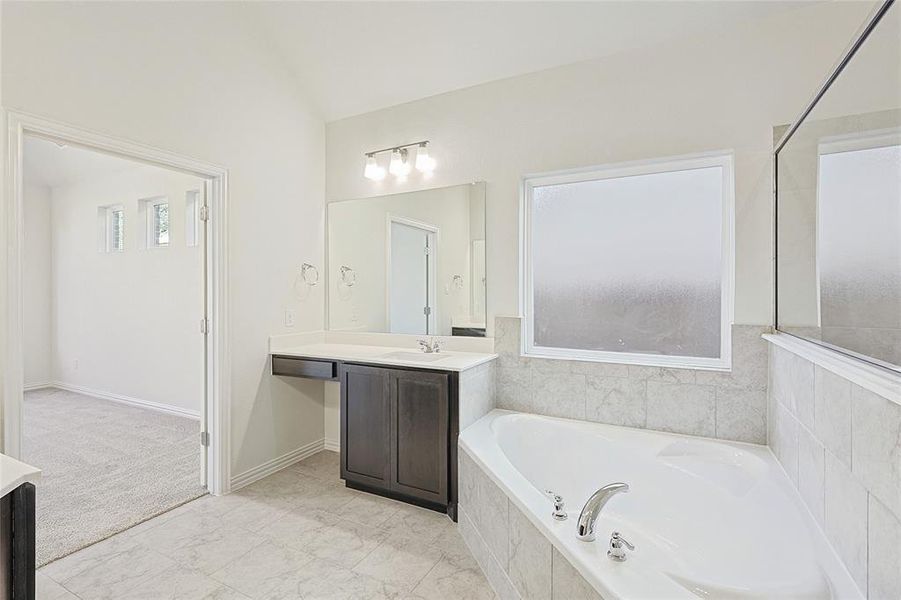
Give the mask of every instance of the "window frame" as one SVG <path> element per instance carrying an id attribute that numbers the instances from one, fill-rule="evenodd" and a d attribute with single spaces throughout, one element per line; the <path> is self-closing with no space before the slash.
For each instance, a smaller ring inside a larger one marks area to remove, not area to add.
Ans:
<path id="1" fill-rule="evenodd" d="M 171 211 L 169 214 L 169 242 L 160 245 L 154 235 L 155 207 L 163 204 L 167 205 L 167 210 L 171 209 L 171 204 L 167 195 L 142 199 L 140 203 L 144 218 L 144 249 L 159 249 L 168 248 L 171 244 L 172 240 L 171 223 Z"/>
<path id="2" fill-rule="evenodd" d="M 103 253 L 122 253 L 125 249 L 125 237 L 126 217 L 124 205 L 120 204 L 100 206 L 98 210 L 99 242 L 99 250 Z M 113 214 L 117 212 L 122 212 L 122 230 L 120 235 L 122 242 L 121 248 L 114 247 L 113 242 Z"/>
<path id="3" fill-rule="evenodd" d="M 520 194 L 520 275 L 521 279 L 520 310 L 523 315 L 521 355 L 530 357 L 675 368 L 730 371 L 732 358 L 731 335 L 734 307 L 734 156 L 732 151 L 717 151 L 697 154 L 626 162 L 583 168 L 533 174 L 522 176 Z M 715 358 L 619 352 L 536 346 L 534 339 L 534 293 L 532 267 L 532 203 L 534 188 L 539 187 L 706 168 L 722 167 L 723 178 L 721 234 L 721 282 L 720 357 Z"/>

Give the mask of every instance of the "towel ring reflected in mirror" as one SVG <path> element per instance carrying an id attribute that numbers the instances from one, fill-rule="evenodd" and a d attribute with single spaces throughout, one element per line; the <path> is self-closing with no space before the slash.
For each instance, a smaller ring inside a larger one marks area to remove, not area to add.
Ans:
<path id="1" fill-rule="evenodd" d="M 313 265 L 305 262 L 301 267 L 301 277 L 305 284 L 312 287 L 318 284 L 320 276 L 318 268 Z"/>
<path id="2" fill-rule="evenodd" d="M 339 270 L 340 272 L 340 279 L 341 283 L 348 287 L 352 287 L 356 280 L 356 275 L 355 271 L 351 268 L 347 266 L 341 266 Z"/>

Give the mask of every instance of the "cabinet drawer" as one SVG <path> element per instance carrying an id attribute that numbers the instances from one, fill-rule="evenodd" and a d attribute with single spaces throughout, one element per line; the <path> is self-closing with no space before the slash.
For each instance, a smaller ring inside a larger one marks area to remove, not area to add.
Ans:
<path id="1" fill-rule="evenodd" d="M 337 378 L 337 364 L 332 361 L 325 361 L 283 356 L 272 356 L 272 375 L 300 377 L 306 378 L 331 380 Z"/>

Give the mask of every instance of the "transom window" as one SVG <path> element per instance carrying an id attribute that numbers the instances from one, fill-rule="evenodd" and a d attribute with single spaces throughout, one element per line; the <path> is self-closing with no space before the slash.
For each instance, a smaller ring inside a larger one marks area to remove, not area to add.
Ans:
<path id="1" fill-rule="evenodd" d="M 98 208 L 99 250 L 102 252 L 120 252 L 124 251 L 125 222 L 125 215 L 123 206 L 119 205 L 107 206 Z"/>
<path id="2" fill-rule="evenodd" d="M 525 351 L 528 355 L 649 365 L 722 369 L 730 367 L 732 283 L 731 250 L 733 179 L 731 154 L 717 154 L 633 163 L 528 177 L 524 181 L 524 271 Z"/>
<path id="3" fill-rule="evenodd" d="M 169 243 L 169 232 L 170 228 L 169 207 L 168 197 L 158 197 L 141 200 L 141 212 L 143 212 L 145 221 L 145 242 L 144 246 L 147 248 L 168 247 Z"/>

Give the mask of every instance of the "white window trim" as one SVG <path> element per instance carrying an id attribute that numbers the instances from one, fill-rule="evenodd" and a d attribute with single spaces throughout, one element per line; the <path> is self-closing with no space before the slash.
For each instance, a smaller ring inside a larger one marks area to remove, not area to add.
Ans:
<path id="1" fill-rule="evenodd" d="M 108 205 L 99 207 L 98 216 L 98 226 L 100 230 L 99 237 L 99 251 L 102 253 L 119 253 L 124 252 L 124 222 L 125 214 L 123 205 L 119 204 L 115 205 Z M 123 240 L 123 246 L 121 249 L 113 247 L 112 223 L 112 214 L 117 211 L 122 211 L 123 215 L 123 230 L 122 234 Z"/>
<path id="2" fill-rule="evenodd" d="M 154 207 L 163 204 L 170 204 L 167 196 L 158 196 L 154 197 L 146 198 L 140 200 L 140 205 L 142 210 L 144 219 L 144 249 L 159 249 L 168 248 L 171 244 L 172 239 L 171 230 L 171 211 L 170 214 L 170 241 L 166 244 L 158 244 L 154 235 Z"/>
<path id="3" fill-rule="evenodd" d="M 734 278 L 734 180 L 733 155 L 730 150 L 683 156 L 626 162 L 604 166 L 527 175 L 522 178 L 520 194 L 520 255 L 521 297 L 523 355 L 533 357 L 676 368 L 731 371 L 731 327 L 733 320 Z M 534 295 L 531 260 L 532 254 L 531 225 L 533 188 L 543 186 L 712 167 L 723 167 L 721 310 L 721 352 L 719 358 L 660 355 L 543 347 L 534 345 Z"/>

